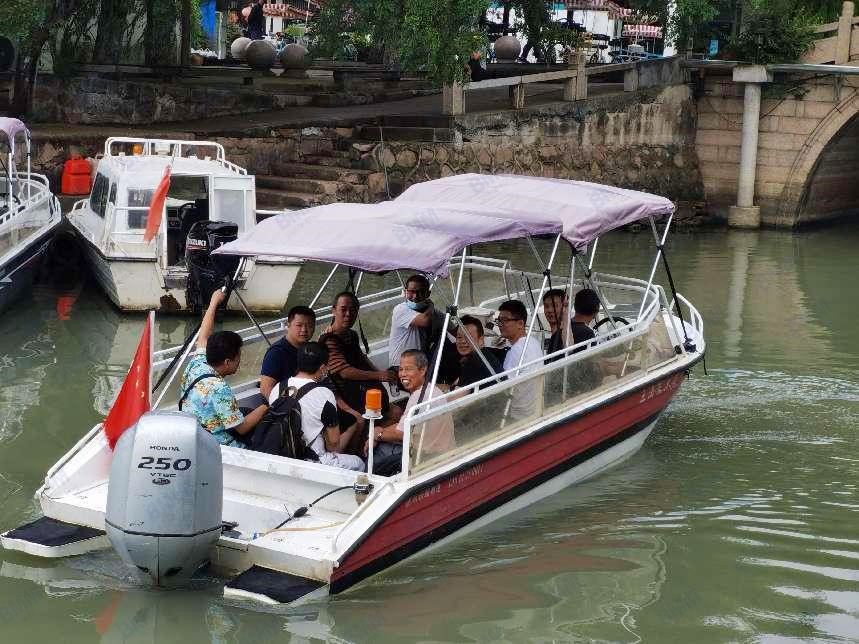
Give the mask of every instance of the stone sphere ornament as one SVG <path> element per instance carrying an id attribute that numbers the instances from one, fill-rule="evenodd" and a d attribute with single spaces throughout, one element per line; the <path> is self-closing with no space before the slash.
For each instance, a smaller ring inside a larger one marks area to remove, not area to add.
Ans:
<path id="1" fill-rule="evenodd" d="M 509 62 L 514 61 L 518 58 L 522 50 L 521 44 L 518 39 L 511 35 L 506 35 L 497 39 L 494 44 L 494 49 L 496 57 L 499 61 Z"/>
<path id="2" fill-rule="evenodd" d="M 248 46 L 245 51 L 245 58 L 248 65 L 255 69 L 269 69 L 274 65 L 276 58 L 276 50 L 273 44 L 266 40 L 254 40 Z"/>
<path id="3" fill-rule="evenodd" d="M 302 45 L 296 43 L 292 43 L 285 46 L 280 56 L 280 60 L 285 69 L 305 69 L 310 66 L 311 60 L 308 49 Z"/>
<path id="4" fill-rule="evenodd" d="M 232 58 L 236 60 L 245 60 L 246 50 L 252 41 L 246 37 L 238 37 L 231 44 L 230 50 Z"/>

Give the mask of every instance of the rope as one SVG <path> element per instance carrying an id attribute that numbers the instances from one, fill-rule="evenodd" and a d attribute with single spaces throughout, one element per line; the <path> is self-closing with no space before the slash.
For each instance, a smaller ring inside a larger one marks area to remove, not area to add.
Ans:
<path id="1" fill-rule="evenodd" d="M 288 528 L 275 528 L 262 534 L 263 537 L 275 532 L 288 532 L 311 531 L 332 528 L 343 524 L 343 521 L 316 526 Z"/>

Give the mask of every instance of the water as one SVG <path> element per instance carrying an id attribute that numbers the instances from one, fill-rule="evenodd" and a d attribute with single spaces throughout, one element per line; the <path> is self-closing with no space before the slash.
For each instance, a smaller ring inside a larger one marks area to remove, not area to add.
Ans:
<path id="1" fill-rule="evenodd" d="M 288 610 L 254 612 L 220 598 L 220 580 L 202 578 L 194 590 L 160 592 L 137 586 L 110 551 L 52 563 L 0 551 L 0 630 L 3 641 L 212 642 L 324 641 L 345 642 L 695 641 L 859 641 L 859 448 L 859 379 L 855 371 L 859 342 L 856 319 L 859 226 L 845 226 L 795 235 L 780 232 L 676 234 L 669 247 L 675 280 L 703 314 L 708 342 L 707 377 L 699 366 L 642 451 L 624 465 L 599 478 L 549 498 L 445 548 L 408 561 L 347 594 Z M 39 515 L 32 496 L 49 466 L 104 414 L 124 375 L 140 331 L 142 317 L 119 315 L 92 285 L 85 284 L 58 306 L 56 290 L 41 290 L 0 319 L 0 526 L 9 529 Z M 642 275 L 650 253 L 650 237 L 623 233 L 601 241 L 598 262 L 620 273 Z M 191 322 L 162 318 L 157 333 L 159 345 L 181 341 Z"/>

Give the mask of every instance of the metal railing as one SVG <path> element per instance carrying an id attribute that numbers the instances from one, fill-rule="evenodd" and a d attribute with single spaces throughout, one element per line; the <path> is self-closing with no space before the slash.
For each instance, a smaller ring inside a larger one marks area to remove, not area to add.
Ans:
<path id="1" fill-rule="evenodd" d="M 246 176 L 247 170 L 231 162 L 226 159 L 224 147 L 216 142 L 192 140 L 160 139 L 153 139 L 130 137 L 110 137 L 105 141 L 104 156 L 120 157 L 122 155 L 114 154 L 112 149 L 114 145 L 121 144 L 142 146 L 141 156 L 156 156 L 160 157 L 173 156 L 180 158 L 196 158 L 196 149 L 214 148 L 215 152 L 214 160 L 227 169 Z M 169 149 L 167 153 L 162 154 L 155 152 L 155 148 L 165 146 Z M 185 156 L 188 151 L 193 151 L 195 156 Z"/>
<path id="2" fill-rule="evenodd" d="M 646 361 L 633 372 L 628 369 L 630 355 L 637 352 L 646 354 L 648 335 L 656 323 L 667 328 L 669 323 L 661 317 L 665 303 L 664 290 L 654 285 L 646 290 L 629 279 L 627 284 L 601 282 L 602 286 L 641 292 L 643 299 L 642 314 L 638 319 L 617 327 L 596 338 L 567 347 L 547 356 L 542 356 L 507 372 L 507 379 L 499 382 L 497 374 L 462 388 L 416 405 L 409 410 L 404 420 L 402 473 L 401 480 L 408 480 L 411 475 L 426 469 L 420 462 L 414 464 L 411 459 L 420 460 L 421 454 L 413 454 L 413 429 L 422 426 L 424 431 L 431 420 L 476 406 L 490 398 L 507 399 L 518 386 L 530 385 L 531 381 L 539 384 L 540 406 L 544 405 L 543 396 L 543 382 L 554 374 L 563 374 L 565 396 L 567 375 L 571 368 L 607 354 L 615 354 L 615 361 L 623 364 L 617 380 L 648 376 L 649 369 L 657 364 L 648 365 Z M 431 468 L 436 468 L 459 458 L 488 439 L 482 435 L 479 440 L 473 440 L 457 445 L 453 450 L 431 459 Z M 514 422 L 505 425 L 507 411 L 499 429 L 492 433 L 491 440 L 498 440 L 525 430 L 543 415 L 542 411 L 521 423 Z M 554 410 L 553 414 L 580 404 L 589 396 L 579 392 Z M 659 366 L 675 357 L 674 346 L 661 346 Z M 696 310 L 690 317 L 694 320 L 693 326 L 703 332 L 703 324 Z M 601 385 L 589 393 L 597 395 L 606 391 Z M 683 303 L 691 312 L 695 308 L 684 298 Z M 664 336 L 662 342 L 666 343 L 668 336 Z"/>

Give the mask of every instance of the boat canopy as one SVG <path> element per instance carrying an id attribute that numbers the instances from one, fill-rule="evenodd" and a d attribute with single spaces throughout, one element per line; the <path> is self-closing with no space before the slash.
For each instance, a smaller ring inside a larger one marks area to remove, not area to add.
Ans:
<path id="1" fill-rule="evenodd" d="M 673 204 L 667 199 L 645 193 L 584 182 L 503 175 L 468 174 L 416 184 L 395 200 L 376 204 L 333 204 L 285 213 L 269 218 L 235 240 L 217 249 L 216 254 L 248 256 L 289 256 L 340 264 L 374 272 L 407 268 L 446 277 L 448 261 L 465 247 L 472 244 L 550 234 L 560 234 L 580 250 L 603 233 L 628 223 L 673 212 Z"/>
<path id="2" fill-rule="evenodd" d="M 0 117 L 0 132 L 5 133 L 8 139 L 10 152 L 14 155 L 14 144 L 16 135 L 21 132 L 25 133 L 25 136 L 29 137 L 29 132 L 25 124 L 21 121 L 17 119 L 8 117 Z"/>
<path id="3" fill-rule="evenodd" d="M 464 174 L 416 184 L 407 189 L 396 201 L 425 202 L 441 201 L 465 205 L 478 204 L 496 209 L 500 216 L 511 216 L 524 221 L 552 221 L 564 238 L 580 250 L 604 233 L 627 224 L 648 218 L 670 214 L 674 209 L 673 203 L 667 198 L 639 191 L 581 181 L 514 175 L 494 175 Z"/>

